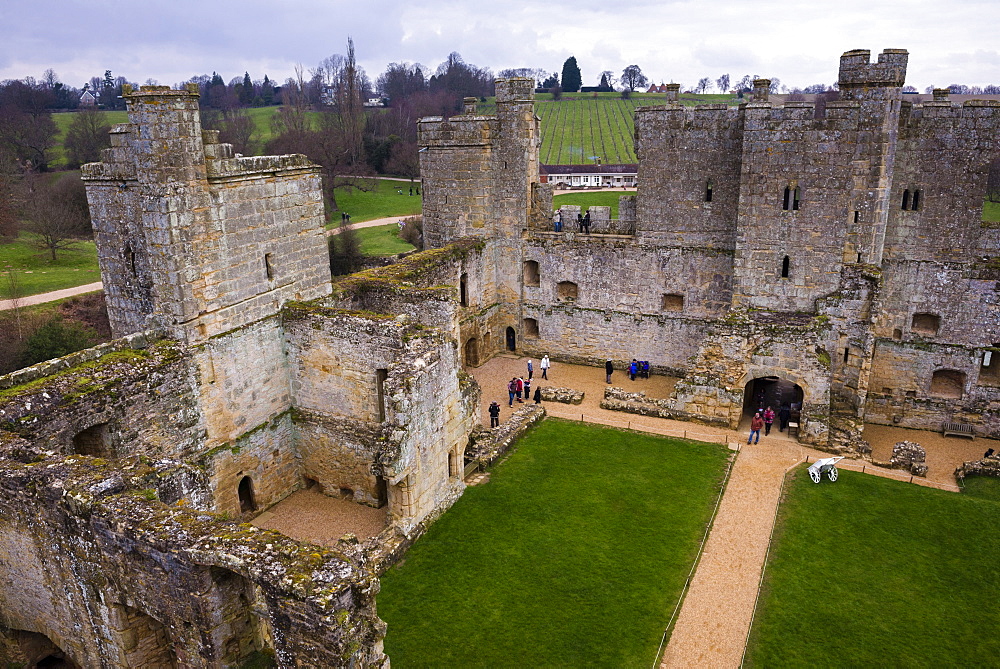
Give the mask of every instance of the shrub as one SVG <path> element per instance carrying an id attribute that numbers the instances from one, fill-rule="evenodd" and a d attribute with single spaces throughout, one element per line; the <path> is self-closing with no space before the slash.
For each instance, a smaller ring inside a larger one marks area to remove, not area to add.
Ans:
<path id="1" fill-rule="evenodd" d="M 422 216 L 404 218 L 404 225 L 399 234 L 400 238 L 416 247 L 417 250 L 423 250 L 422 221 Z"/>
<path id="2" fill-rule="evenodd" d="M 29 366 L 47 360 L 57 358 L 93 345 L 97 339 L 97 332 L 83 324 L 76 321 L 65 320 L 61 315 L 55 315 L 45 322 L 26 339 L 21 362 L 21 366 Z"/>

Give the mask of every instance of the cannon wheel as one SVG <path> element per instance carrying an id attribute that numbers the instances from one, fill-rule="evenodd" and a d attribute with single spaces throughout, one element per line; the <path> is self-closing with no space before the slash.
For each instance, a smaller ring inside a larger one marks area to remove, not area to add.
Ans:
<path id="1" fill-rule="evenodd" d="M 831 466 L 831 467 L 827 473 L 830 481 L 836 481 L 838 477 L 838 471 L 836 467 Z"/>
<path id="2" fill-rule="evenodd" d="M 816 470 L 809 470 L 809 474 L 811 478 L 814 483 L 819 483 L 821 479 L 821 473 Z"/>

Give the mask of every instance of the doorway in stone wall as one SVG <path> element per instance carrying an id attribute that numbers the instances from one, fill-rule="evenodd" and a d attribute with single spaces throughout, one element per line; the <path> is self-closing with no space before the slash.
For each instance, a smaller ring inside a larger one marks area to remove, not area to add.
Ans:
<path id="1" fill-rule="evenodd" d="M 466 341 L 464 348 L 464 353 L 465 365 L 469 367 L 476 367 L 479 365 L 478 346 L 477 338 L 473 337 Z"/>
<path id="2" fill-rule="evenodd" d="M 802 388 L 794 383 L 776 376 L 767 376 L 754 379 L 748 382 L 745 387 L 744 395 L 743 414 L 751 416 L 757 411 L 765 409 L 769 406 L 777 413 L 782 405 L 788 405 L 792 410 L 801 409 L 804 394 Z"/>
<path id="3" fill-rule="evenodd" d="M 506 347 L 508 351 L 516 351 L 516 333 L 513 327 L 506 327 Z"/>
<path id="4" fill-rule="evenodd" d="M 254 512 L 257 508 L 253 487 L 252 479 L 248 476 L 244 476 L 240 481 L 238 487 L 238 494 L 240 505 L 240 509 L 241 513 Z"/>

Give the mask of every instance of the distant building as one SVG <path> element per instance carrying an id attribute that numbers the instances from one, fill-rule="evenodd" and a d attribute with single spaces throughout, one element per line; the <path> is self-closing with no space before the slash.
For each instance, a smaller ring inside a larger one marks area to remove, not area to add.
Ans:
<path id="1" fill-rule="evenodd" d="M 97 105 L 97 99 L 95 95 L 88 90 L 81 95 L 79 102 L 79 107 L 93 107 Z"/>
<path id="2" fill-rule="evenodd" d="M 542 165 L 540 167 L 540 177 L 541 183 L 548 183 L 579 187 L 630 187 L 636 185 L 637 164 L 581 165 Z"/>

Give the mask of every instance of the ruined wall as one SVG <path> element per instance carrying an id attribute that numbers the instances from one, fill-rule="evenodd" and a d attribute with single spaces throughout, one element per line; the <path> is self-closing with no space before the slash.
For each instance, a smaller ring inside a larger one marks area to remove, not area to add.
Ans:
<path id="1" fill-rule="evenodd" d="M 373 574 L 342 552 L 299 544 L 277 534 L 166 506 L 150 494 L 156 474 L 133 458 L 119 467 L 79 456 L 32 465 L 0 463 L 0 604 L 6 628 L 44 634 L 80 666 L 236 666 L 258 651 L 276 654 L 279 665 L 378 666 L 385 661 L 380 648 L 385 625 L 375 616 L 374 595 L 378 588 Z"/>

